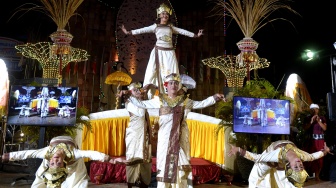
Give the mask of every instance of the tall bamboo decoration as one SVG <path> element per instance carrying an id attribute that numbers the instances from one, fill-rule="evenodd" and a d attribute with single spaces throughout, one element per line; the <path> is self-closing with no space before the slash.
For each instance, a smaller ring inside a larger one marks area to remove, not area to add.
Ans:
<path id="1" fill-rule="evenodd" d="M 225 75 L 228 81 L 229 87 L 242 87 L 243 81 L 246 76 L 249 78 L 249 71 L 254 70 L 255 75 L 253 76 L 257 77 L 257 69 L 268 67 L 270 63 L 265 58 L 261 58 L 257 55 L 256 50 L 258 47 L 258 43 L 251 38 L 257 31 L 267 24 L 276 20 L 284 20 L 289 22 L 292 24 L 289 20 L 282 18 L 271 18 L 270 15 L 280 9 L 284 9 L 298 15 L 296 11 L 291 8 L 288 4 L 291 0 L 223 0 L 212 0 L 215 5 L 212 11 L 212 15 L 222 17 L 228 16 L 235 20 L 244 35 L 243 39 L 236 44 L 241 52 L 236 56 L 221 56 L 214 58 L 210 58 L 202 60 L 203 63 L 213 68 L 219 68 Z"/>
<path id="2" fill-rule="evenodd" d="M 81 5 L 84 0 L 40 0 L 43 6 L 38 5 L 34 4 L 34 6 L 29 8 L 25 7 L 32 4 L 28 3 L 19 7 L 17 12 L 26 10 L 27 11 L 34 10 L 42 12 L 52 19 L 57 26 L 57 31 L 51 34 L 50 37 L 53 42 L 53 44 L 46 42 L 42 42 L 34 44 L 29 44 L 31 43 L 15 46 L 21 52 L 23 56 L 34 59 L 38 60 L 41 65 L 43 69 L 43 78 L 59 78 L 59 85 L 62 78 L 62 70 L 68 63 L 73 62 L 78 62 L 87 60 L 87 53 L 85 50 L 73 48 L 70 45 L 73 37 L 70 33 L 65 30 L 66 24 L 67 26 L 69 20 L 72 16 L 77 15 L 76 10 Z"/>

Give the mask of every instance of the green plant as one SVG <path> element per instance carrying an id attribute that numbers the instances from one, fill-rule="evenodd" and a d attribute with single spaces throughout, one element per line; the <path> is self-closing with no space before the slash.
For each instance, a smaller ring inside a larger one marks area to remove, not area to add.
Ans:
<path id="1" fill-rule="evenodd" d="M 238 88 L 236 92 L 232 95 L 234 96 L 256 97 L 261 98 L 269 98 L 286 99 L 293 103 L 292 99 L 285 96 L 280 91 L 276 90 L 274 86 L 267 80 L 258 78 L 253 80 L 247 81 L 244 87 Z M 231 133 L 230 135 L 229 142 L 247 150 L 257 153 L 260 146 L 258 145 L 260 137 L 258 134 L 236 133 Z M 227 102 L 221 102 L 216 106 L 216 110 L 215 114 L 217 118 L 224 120 L 220 124 L 216 130 L 216 133 L 225 127 L 232 127 L 233 115 L 233 107 L 232 100 L 228 100 Z M 266 147 L 272 142 L 272 139 L 278 139 L 273 135 L 263 135 L 262 138 L 263 142 L 261 147 L 263 151 Z"/>

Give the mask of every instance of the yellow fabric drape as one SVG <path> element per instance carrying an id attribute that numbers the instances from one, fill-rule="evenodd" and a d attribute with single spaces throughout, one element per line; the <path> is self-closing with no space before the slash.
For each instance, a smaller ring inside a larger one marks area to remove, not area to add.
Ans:
<path id="1" fill-rule="evenodd" d="M 200 158 L 202 158 L 218 164 L 224 164 L 224 131 L 223 129 L 219 132 L 217 136 L 216 135 L 215 129 L 216 129 L 218 125 L 217 124 L 213 124 L 196 120 L 187 120 L 188 127 L 190 132 L 190 138 L 189 136 L 191 148 L 191 157 Z"/>
<path id="2" fill-rule="evenodd" d="M 125 142 L 125 131 L 128 125 L 129 121 L 129 117 L 123 117 L 119 118 L 112 118 L 97 120 L 90 120 L 92 127 L 92 132 L 90 132 L 86 135 L 87 131 L 84 127 L 83 133 L 82 150 L 93 150 L 97 151 L 102 152 L 111 156 L 121 156 L 125 155 L 125 149 L 126 151 Z"/>
<path id="3" fill-rule="evenodd" d="M 82 150 L 93 150 L 97 151 L 102 152 L 111 156 L 125 156 L 125 131 L 128 125 L 129 121 L 129 117 L 121 117 L 117 118 L 110 118 L 90 121 L 92 126 L 92 132 L 87 132 L 86 126 L 83 128 L 82 143 Z M 216 137 L 215 129 L 219 125 L 215 124 L 209 123 L 196 120 L 188 120 L 187 118 L 187 122 L 190 133 L 191 157 L 202 158 L 218 164 L 224 164 L 224 130 L 220 131 Z M 151 123 L 152 125 L 154 120 L 158 119 L 154 117 L 150 117 Z"/>

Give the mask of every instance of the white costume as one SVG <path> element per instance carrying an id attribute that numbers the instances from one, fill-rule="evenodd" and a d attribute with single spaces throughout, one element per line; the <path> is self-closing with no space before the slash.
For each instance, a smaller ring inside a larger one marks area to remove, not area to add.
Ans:
<path id="1" fill-rule="evenodd" d="M 141 180 L 147 185 L 149 185 L 151 180 L 151 169 L 152 165 L 151 160 L 151 148 L 149 144 L 150 142 L 150 136 L 149 132 L 150 126 L 147 122 L 149 122 L 149 118 L 148 114 L 145 109 L 135 106 L 131 103 L 127 102 L 126 107 L 130 114 L 130 120 L 129 125 L 126 129 L 126 136 L 125 140 L 126 146 L 126 159 L 128 163 L 126 167 L 127 183 L 135 183 L 141 176 Z"/>
<path id="2" fill-rule="evenodd" d="M 150 55 L 145 74 L 143 85 L 152 84 L 156 85 L 161 93 L 165 93 L 164 86 L 163 88 L 164 79 L 168 74 L 174 73 L 179 74 L 179 67 L 174 49 L 172 35 L 177 34 L 184 35 L 189 37 L 193 37 L 197 36 L 193 33 L 183 29 L 175 27 L 171 25 L 153 24 L 153 25 L 146 27 L 130 31 L 132 35 L 136 35 L 146 33 L 155 33 L 157 39 L 156 44 Z M 157 73 L 156 60 L 158 60 L 160 74 Z M 158 80 L 158 75 L 159 77 L 160 80 Z"/>
<path id="3" fill-rule="evenodd" d="M 61 188 L 84 188 L 88 187 L 88 179 L 87 170 L 83 158 L 89 158 L 92 160 L 107 161 L 109 158 L 109 156 L 103 153 L 95 151 L 90 151 L 80 150 L 73 147 L 72 154 L 72 159 L 67 163 L 66 168 L 68 172 L 66 180 L 62 183 Z M 41 149 L 35 150 L 26 150 L 15 152 L 9 153 L 9 161 L 20 160 L 24 160 L 28 158 L 39 158 L 43 160 L 36 173 L 36 177 L 31 187 L 34 188 L 43 188 L 47 187 L 44 180 L 43 176 L 49 166 L 49 161 L 45 158 L 48 152 L 56 147 L 51 145 L 53 141 L 52 139 L 49 146 Z M 64 143 L 72 145 L 75 143 L 70 143 L 68 137 L 66 136 L 54 137 L 54 139 L 60 139 L 56 141 L 61 144 L 63 142 L 59 141 L 64 138 L 68 141 Z"/>
<path id="4" fill-rule="evenodd" d="M 75 109 L 75 107 L 70 107 L 67 105 L 63 106 L 62 108 L 58 108 L 59 110 L 58 116 L 60 117 L 67 118 L 65 117 L 70 118 L 71 114 L 71 111 L 69 111 Z"/>
<path id="5" fill-rule="evenodd" d="M 286 176 L 284 167 L 288 162 L 286 158 L 283 154 L 285 154 L 287 149 L 286 146 L 288 144 L 294 146 L 294 151 L 302 161 L 312 161 L 320 158 L 324 156 L 324 153 L 321 151 L 310 154 L 295 147 L 295 146 L 292 142 L 285 140 L 281 140 L 272 143 L 262 154 L 257 154 L 246 151 L 244 157 L 250 160 L 255 162 L 249 177 L 249 187 L 252 188 L 295 188 L 295 186 L 290 182 Z M 270 166 L 270 163 L 276 163 L 278 170 L 275 168 Z"/>
<path id="6" fill-rule="evenodd" d="M 144 108 L 153 108 L 160 109 L 159 129 L 158 133 L 157 154 L 157 172 L 158 188 L 163 187 L 171 187 L 175 188 L 179 187 L 183 188 L 192 187 L 192 173 L 190 163 L 190 154 L 189 131 L 186 121 L 188 111 L 191 109 L 200 109 L 215 104 L 215 98 L 211 96 L 202 101 L 194 101 L 188 98 L 187 95 L 182 95 L 178 96 L 174 99 L 170 99 L 166 94 L 163 94 L 150 100 L 140 101 L 133 97 L 128 98 L 130 101 L 137 106 Z"/>
<path id="7" fill-rule="evenodd" d="M 19 117 L 23 116 L 21 117 L 29 117 L 30 116 L 30 112 L 31 108 L 26 106 L 27 105 L 22 105 L 21 107 L 17 107 L 14 109 L 20 109 L 19 116 Z"/>
<path id="8" fill-rule="evenodd" d="M 266 126 L 268 125 L 267 120 L 268 116 L 267 118 L 267 110 L 265 102 L 265 99 L 260 99 L 259 111 L 260 113 L 260 120 L 261 126 Z"/>
<path id="9" fill-rule="evenodd" d="M 47 117 L 47 116 L 49 112 L 49 98 L 46 96 L 42 96 L 41 103 L 41 110 L 40 108 L 41 112 L 41 118 L 43 118 Z"/>

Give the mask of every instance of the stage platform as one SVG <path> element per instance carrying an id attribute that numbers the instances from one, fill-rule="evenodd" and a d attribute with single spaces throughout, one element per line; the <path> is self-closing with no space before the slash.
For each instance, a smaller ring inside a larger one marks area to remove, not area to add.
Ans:
<path id="1" fill-rule="evenodd" d="M 103 179 L 102 177 L 101 183 L 107 184 L 110 183 L 126 183 L 126 164 L 113 164 L 106 162 L 101 162 L 93 161 L 90 165 L 90 170 L 89 174 L 91 182 L 95 182 L 94 176 L 97 174 L 103 174 Z M 193 183 L 194 185 L 206 183 L 218 183 L 220 179 L 223 172 L 220 166 L 214 163 L 201 158 L 191 158 L 191 162 L 193 178 Z M 156 172 L 156 158 L 152 158 L 152 180 L 151 184 L 155 184 L 156 180 L 155 176 Z"/>

